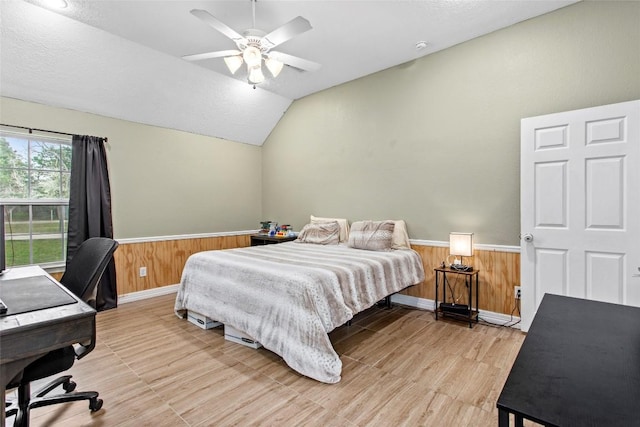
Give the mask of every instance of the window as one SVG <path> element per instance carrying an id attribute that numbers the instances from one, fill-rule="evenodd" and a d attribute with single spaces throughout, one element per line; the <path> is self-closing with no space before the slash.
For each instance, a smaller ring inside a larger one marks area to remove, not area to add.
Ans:
<path id="1" fill-rule="evenodd" d="M 62 265 L 66 258 L 70 172 L 71 162 L 71 138 L 54 138 L 29 134 L 0 131 L 0 204 L 5 205 L 6 267 L 33 264 L 49 267 Z"/>

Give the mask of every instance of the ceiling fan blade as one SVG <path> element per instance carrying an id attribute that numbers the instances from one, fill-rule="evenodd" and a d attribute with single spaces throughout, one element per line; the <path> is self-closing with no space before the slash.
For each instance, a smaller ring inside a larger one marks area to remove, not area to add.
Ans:
<path id="1" fill-rule="evenodd" d="M 269 49 L 281 44 L 299 34 L 303 33 L 312 29 L 312 27 L 308 20 L 300 16 L 299 16 L 284 24 L 263 37 L 262 44 L 269 48 Z"/>
<path id="2" fill-rule="evenodd" d="M 188 61 L 195 61 L 213 58 L 217 58 L 221 57 L 232 56 L 241 54 L 241 51 L 237 50 L 225 50 L 223 51 L 217 51 L 205 53 L 189 55 L 183 56 L 182 58 Z"/>
<path id="3" fill-rule="evenodd" d="M 284 63 L 292 67 L 300 69 L 306 71 L 316 71 L 321 68 L 321 64 L 301 58 L 281 52 L 271 51 L 267 54 L 268 57 Z"/>
<path id="4" fill-rule="evenodd" d="M 217 19 L 208 12 L 204 10 L 198 9 L 194 9 L 189 12 L 204 22 L 209 25 L 235 42 L 244 41 L 245 39 L 243 36 L 228 26 Z"/>

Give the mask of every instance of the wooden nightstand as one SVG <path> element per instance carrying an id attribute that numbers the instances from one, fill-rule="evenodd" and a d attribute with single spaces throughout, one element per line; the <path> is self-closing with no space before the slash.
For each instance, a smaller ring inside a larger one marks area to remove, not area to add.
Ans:
<path id="1" fill-rule="evenodd" d="M 292 236 L 280 237 L 274 236 L 270 236 L 267 234 L 255 234 L 250 236 L 250 242 L 251 246 L 258 246 L 262 245 L 275 244 L 292 241 L 298 237 Z"/>
<path id="2" fill-rule="evenodd" d="M 477 323 L 479 314 L 478 303 L 478 285 L 479 281 L 478 276 L 479 270 L 467 271 L 462 271 L 453 269 L 446 267 L 439 267 L 434 269 L 435 273 L 435 319 L 438 320 L 438 315 L 439 311 L 443 316 L 451 316 L 455 318 L 467 320 L 471 329 L 474 321 Z M 447 303 L 447 292 L 448 282 L 447 275 L 460 275 L 464 276 L 464 283 L 468 291 L 468 305 Z M 440 275 L 443 287 L 442 296 L 442 303 L 438 306 Z M 474 303 L 473 292 L 474 283 L 475 285 L 475 310 L 473 307 Z"/>

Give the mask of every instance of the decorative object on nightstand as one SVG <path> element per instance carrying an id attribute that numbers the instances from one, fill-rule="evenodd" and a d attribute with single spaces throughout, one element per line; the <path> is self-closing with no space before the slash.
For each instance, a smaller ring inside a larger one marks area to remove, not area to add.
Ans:
<path id="1" fill-rule="evenodd" d="M 267 234 L 269 233 L 270 225 L 273 222 L 269 220 L 266 221 L 262 221 L 260 222 L 261 226 L 260 233 Z"/>
<path id="2" fill-rule="evenodd" d="M 450 264 L 451 269 L 459 271 L 473 271 L 473 267 L 470 265 L 464 265 L 462 257 L 471 257 L 473 254 L 473 233 L 451 232 L 450 235 L 450 257 L 453 256 L 454 260 Z"/>
<path id="3" fill-rule="evenodd" d="M 444 316 L 449 315 L 456 318 L 467 320 L 471 329 L 473 322 L 478 323 L 479 308 L 478 303 L 479 289 L 479 270 L 475 270 L 467 271 L 454 269 L 450 267 L 439 267 L 434 269 L 435 275 L 435 318 L 437 321 L 439 312 Z M 459 277 L 464 277 L 464 284 L 468 292 L 467 299 L 467 304 L 459 304 L 455 291 L 455 284 L 452 288 L 446 275 L 456 275 L 456 284 Z M 442 296 L 442 303 L 438 304 L 439 298 L 439 286 L 441 280 L 443 285 Z M 449 287 L 452 302 L 447 302 L 447 287 Z M 475 301 L 473 296 L 473 289 L 475 283 Z M 473 306 L 475 302 L 475 310 Z"/>
<path id="4" fill-rule="evenodd" d="M 289 235 L 289 231 L 291 228 L 292 227 L 288 224 L 284 224 L 280 226 L 278 231 L 277 231 L 276 235 L 280 237 L 284 237 Z"/>
<path id="5" fill-rule="evenodd" d="M 276 222 L 270 222 L 269 227 L 269 236 L 275 236 L 276 233 L 278 229 L 278 223 Z"/>
<path id="6" fill-rule="evenodd" d="M 271 236 L 268 234 L 256 234 L 250 236 L 250 242 L 251 246 L 258 246 L 272 244 L 276 244 L 296 240 L 297 236 L 287 236 L 289 235 L 281 236 L 276 236 L 278 235 Z"/>

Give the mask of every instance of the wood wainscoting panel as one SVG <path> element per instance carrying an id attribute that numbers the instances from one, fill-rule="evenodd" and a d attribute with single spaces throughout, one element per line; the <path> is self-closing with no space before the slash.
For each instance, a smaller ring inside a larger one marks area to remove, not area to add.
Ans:
<path id="1" fill-rule="evenodd" d="M 250 234 L 155 241 L 136 243 L 121 243 L 114 256 L 115 257 L 119 295 L 162 287 L 179 283 L 184 265 L 191 254 L 201 251 L 227 249 L 250 246 Z M 516 307 L 514 297 L 514 286 L 519 285 L 520 271 L 520 253 L 505 252 L 494 250 L 474 250 L 474 256 L 463 260 L 479 270 L 479 309 L 504 314 L 511 314 Z M 403 294 L 433 301 L 435 296 L 435 283 L 434 268 L 441 265 L 449 255 L 449 247 L 411 245 L 422 257 L 425 273 L 425 282 L 404 290 Z M 467 303 L 463 280 L 459 280 L 456 286 L 456 293 L 460 298 L 459 303 Z M 139 277 L 140 267 L 147 267 L 147 277 Z M 519 317 L 517 309 L 514 314 Z"/>
<path id="2" fill-rule="evenodd" d="M 155 241 L 136 243 L 121 243 L 114 255 L 118 290 L 118 295 L 141 291 L 179 283 L 181 278 L 182 271 L 188 257 L 197 252 L 212 250 L 229 249 L 250 246 L 250 236 L 246 234 L 238 235 Z M 140 267 L 146 267 L 148 274 L 144 277 L 139 277 Z"/>
<path id="3" fill-rule="evenodd" d="M 59 281 L 60 281 L 61 277 L 63 276 L 64 272 L 51 272 L 53 273 L 49 273 L 53 278 Z"/>
<path id="4" fill-rule="evenodd" d="M 465 257 L 464 262 L 479 270 L 479 309 L 504 314 L 513 314 L 519 317 L 514 298 L 514 286 L 520 285 L 520 253 L 491 250 L 474 250 L 474 257 Z M 409 288 L 402 292 L 407 295 L 430 300 L 435 300 L 435 278 L 434 269 L 446 261 L 449 254 L 449 248 L 432 246 L 412 245 L 412 248 L 418 252 L 422 258 L 425 271 L 425 281 L 421 284 Z M 467 303 L 467 291 L 462 289 L 464 283 L 461 277 L 456 285 L 456 295 L 460 297 L 459 303 Z M 455 274 L 448 277 L 452 284 L 455 284 Z M 440 299 L 443 291 L 440 289 Z"/>

